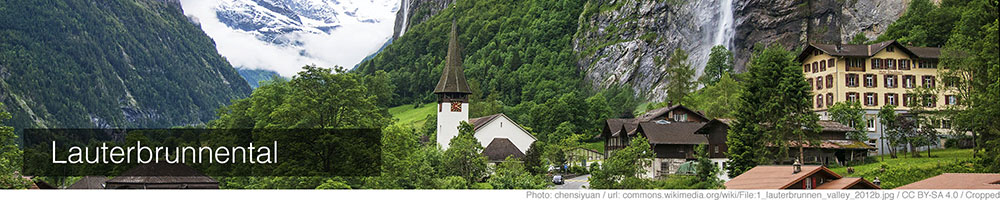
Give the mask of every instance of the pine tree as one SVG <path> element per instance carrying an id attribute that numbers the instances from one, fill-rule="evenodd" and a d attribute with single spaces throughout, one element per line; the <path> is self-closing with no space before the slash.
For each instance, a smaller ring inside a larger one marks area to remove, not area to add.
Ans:
<path id="1" fill-rule="evenodd" d="M 683 99 L 685 97 L 691 93 L 696 86 L 693 80 L 695 72 L 688 60 L 688 53 L 681 49 L 676 49 L 669 60 L 666 70 L 666 78 L 669 82 L 666 93 L 668 102 L 680 103 Z"/>
<path id="2" fill-rule="evenodd" d="M 707 86 L 713 85 L 721 80 L 724 75 L 733 73 L 733 53 L 720 44 L 712 48 L 708 60 L 704 69 L 704 74 L 699 79 L 702 85 Z"/>
<path id="3" fill-rule="evenodd" d="M 817 125 L 818 116 L 811 111 L 811 93 L 810 88 L 799 68 L 793 53 L 777 45 L 772 45 L 756 53 L 749 64 L 743 92 L 738 102 L 736 120 L 727 137 L 728 153 L 730 160 L 727 170 L 732 178 L 760 164 L 785 161 L 792 143 L 797 144 L 799 152 L 799 160 L 804 157 L 803 146 L 813 139 L 814 135 L 822 128 Z"/>

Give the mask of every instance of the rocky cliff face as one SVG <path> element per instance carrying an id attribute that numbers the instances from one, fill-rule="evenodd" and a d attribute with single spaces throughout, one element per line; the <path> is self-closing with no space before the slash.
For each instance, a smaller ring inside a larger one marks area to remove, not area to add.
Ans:
<path id="1" fill-rule="evenodd" d="M 797 48 L 808 42 L 846 42 L 857 33 L 863 33 L 871 39 L 880 34 L 905 11 L 908 1 L 859 1 L 855 0 L 839 1 L 817 0 L 660 0 L 591 0 L 581 15 L 578 32 L 574 39 L 574 49 L 579 55 L 578 66 L 594 88 L 604 88 L 614 85 L 630 84 L 637 94 L 646 94 L 649 100 L 661 100 L 665 98 L 664 88 L 670 81 L 663 78 L 664 68 L 674 49 L 680 48 L 690 53 L 689 61 L 700 75 L 711 46 L 722 45 L 729 47 L 735 54 L 737 71 L 743 71 L 755 44 L 766 44 L 777 43 L 789 48 Z M 731 15 L 726 16 L 725 10 L 731 10 Z"/>
<path id="2" fill-rule="evenodd" d="M 399 9 L 396 16 L 392 39 L 396 39 L 404 34 L 407 28 L 420 23 L 428 19 L 442 10 L 455 1 L 456 0 L 399 0 L 401 1 Z"/>
<path id="3" fill-rule="evenodd" d="M 845 1 L 803 0 L 744 0 L 735 2 L 734 8 L 736 17 L 736 33 L 734 37 L 734 49 L 737 69 L 742 70 L 749 59 L 754 45 L 777 43 L 789 48 L 795 48 L 800 47 L 808 42 L 823 43 L 847 43 L 856 33 L 863 33 L 869 38 L 874 38 L 885 31 L 888 26 L 902 15 L 909 1 L 859 1 L 855 0 Z"/>

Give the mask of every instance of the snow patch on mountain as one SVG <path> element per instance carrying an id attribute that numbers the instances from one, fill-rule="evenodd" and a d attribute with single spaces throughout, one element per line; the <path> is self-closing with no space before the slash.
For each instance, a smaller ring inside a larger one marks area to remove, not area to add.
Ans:
<path id="1" fill-rule="evenodd" d="M 354 66 L 364 58 L 373 53 L 392 36 L 395 16 L 400 6 L 400 0 L 181 0 L 181 4 L 186 15 L 196 21 L 207 34 L 215 40 L 217 50 L 235 66 L 253 69 L 268 69 L 289 77 L 300 71 L 303 65 L 314 64 L 321 67 L 343 66 L 349 68 Z"/>

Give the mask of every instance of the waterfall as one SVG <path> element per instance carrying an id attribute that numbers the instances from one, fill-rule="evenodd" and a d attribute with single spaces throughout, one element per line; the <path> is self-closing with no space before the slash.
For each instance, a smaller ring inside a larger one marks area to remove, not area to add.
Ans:
<path id="1" fill-rule="evenodd" d="M 399 37 L 403 37 L 402 36 L 405 32 L 408 26 L 409 10 L 410 0 L 403 0 L 401 5 L 400 6 L 401 11 L 403 12 L 402 25 L 401 29 L 400 30 Z"/>
<path id="2" fill-rule="evenodd" d="M 714 40 L 713 41 L 713 45 L 722 45 L 731 51 L 731 41 L 734 34 L 733 21 L 734 21 L 732 4 L 733 4 L 732 0 L 720 0 L 719 10 L 719 19 Z"/>

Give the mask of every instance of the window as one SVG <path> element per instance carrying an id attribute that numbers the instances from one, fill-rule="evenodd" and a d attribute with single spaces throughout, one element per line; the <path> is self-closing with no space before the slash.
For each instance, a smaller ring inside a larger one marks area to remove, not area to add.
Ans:
<path id="1" fill-rule="evenodd" d="M 932 61 L 922 61 L 920 62 L 919 63 L 919 68 L 926 69 L 934 69 L 938 68 L 936 66 L 937 63 Z"/>
<path id="2" fill-rule="evenodd" d="M 807 73 L 811 71 L 810 68 L 809 64 L 804 64 L 803 67 L 804 72 L 808 72 Z"/>
<path id="3" fill-rule="evenodd" d="M 941 123 L 941 128 L 944 129 L 950 129 L 951 127 L 951 121 L 949 120 L 942 120 Z"/>
<path id="4" fill-rule="evenodd" d="M 834 104 L 834 100 L 833 95 L 832 93 L 828 93 L 826 96 L 826 104 L 828 105 L 832 105 Z"/>
<path id="5" fill-rule="evenodd" d="M 888 88 L 896 88 L 897 86 L 897 84 L 896 75 L 884 75 L 885 79 L 885 87 Z"/>
<path id="6" fill-rule="evenodd" d="M 900 59 L 899 62 L 899 70 L 910 70 L 910 60 L 906 59 Z"/>
<path id="7" fill-rule="evenodd" d="M 687 121 L 687 115 L 685 114 L 674 114 L 674 121 L 685 122 Z"/>
<path id="8" fill-rule="evenodd" d="M 858 87 L 858 74 L 848 74 L 844 77 L 846 77 L 846 86 L 849 87 Z"/>
<path id="9" fill-rule="evenodd" d="M 881 59 L 873 58 L 872 60 L 871 58 L 872 68 L 873 69 L 881 69 Z"/>
<path id="10" fill-rule="evenodd" d="M 865 74 L 865 79 L 864 81 L 865 87 L 874 88 L 872 87 L 877 87 L 877 84 L 876 79 L 874 74 Z"/>
<path id="11" fill-rule="evenodd" d="M 913 99 L 912 100 L 912 95 L 908 94 L 903 94 L 902 97 L 902 105 L 908 107 L 912 107 Z"/>
<path id="12" fill-rule="evenodd" d="M 914 88 L 915 86 L 915 76 L 913 75 L 903 75 L 903 87 L 906 88 Z"/>
<path id="13" fill-rule="evenodd" d="M 823 95 L 817 95 L 816 100 L 816 104 L 817 108 L 822 108 L 823 106 Z"/>
<path id="14" fill-rule="evenodd" d="M 867 106 L 876 106 L 878 105 L 877 100 L 875 93 L 865 93 L 865 100 L 864 104 Z"/>
<path id="15" fill-rule="evenodd" d="M 847 59 L 847 65 L 848 71 L 865 71 L 865 61 L 864 59 L 850 58 L 852 59 Z"/>
<path id="16" fill-rule="evenodd" d="M 815 72 L 819 72 L 818 65 L 818 63 L 814 62 L 812 64 L 812 71 Z"/>
<path id="17" fill-rule="evenodd" d="M 833 58 L 827 60 L 828 66 L 829 68 L 836 69 L 836 64 L 835 59 L 831 59 Z"/>
<path id="18" fill-rule="evenodd" d="M 857 102 L 859 99 L 858 93 L 853 92 L 849 92 L 845 95 L 847 96 L 847 101 L 850 101 Z"/>
<path id="19" fill-rule="evenodd" d="M 720 152 L 719 147 L 719 145 L 714 145 L 714 153 L 718 154 Z"/>
<path id="20" fill-rule="evenodd" d="M 875 118 L 874 116 L 870 116 L 868 117 L 867 118 L 867 124 L 866 124 L 868 131 L 875 131 L 875 125 L 876 127 Z"/>
<path id="21" fill-rule="evenodd" d="M 927 95 L 923 97 L 924 99 L 924 106 L 927 107 L 936 107 L 936 96 L 932 95 Z"/>
<path id="22" fill-rule="evenodd" d="M 816 89 L 818 90 L 823 89 L 823 83 L 824 85 L 823 78 L 822 76 L 821 76 L 816 78 Z"/>
<path id="23" fill-rule="evenodd" d="M 885 95 L 885 100 L 887 105 L 891 105 L 898 106 L 897 101 L 897 94 L 892 93 L 888 93 L 886 94 Z"/>
<path id="24" fill-rule="evenodd" d="M 826 71 L 827 65 L 828 64 L 824 61 L 819 61 L 820 65 L 820 71 Z"/>
<path id="25" fill-rule="evenodd" d="M 886 48 L 886 51 L 889 52 L 894 52 L 894 48 L 891 46 L 890 46 Z"/>
<path id="26" fill-rule="evenodd" d="M 813 189 L 814 178 L 810 177 L 809 177 L 803 180 L 804 184 L 803 189 Z"/>
<path id="27" fill-rule="evenodd" d="M 832 88 L 834 86 L 833 79 L 834 81 L 833 76 L 831 73 L 831 75 L 827 75 L 826 78 L 826 87 L 828 88 Z"/>
<path id="28" fill-rule="evenodd" d="M 935 85 L 935 81 L 934 76 L 922 76 L 922 86 L 926 88 L 933 88 Z"/>
<path id="29" fill-rule="evenodd" d="M 889 69 L 893 70 L 897 69 L 896 64 L 894 59 L 885 59 L 887 63 L 888 64 L 884 67 L 887 69 Z"/>
<path id="30" fill-rule="evenodd" d="M 814 86 L 813 79 L 811 78 L 807 78 L 807 82 L 810 84 L 810 88 L 813 88 Z"/>
<path id="31" fill-rule="evenodd" d="M 953 95 L 947 95 L 945 96 L 946 100 L 946 105 L 957 105 L 957 96 Z"/>

